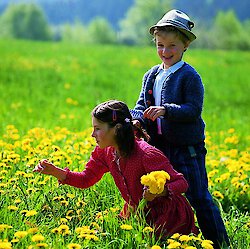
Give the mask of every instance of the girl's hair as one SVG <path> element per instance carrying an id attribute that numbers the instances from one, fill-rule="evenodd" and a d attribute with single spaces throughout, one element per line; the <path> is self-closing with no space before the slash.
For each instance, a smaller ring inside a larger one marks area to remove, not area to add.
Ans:
<path id="1" fill-rule="evenodd" d="M 186 43 L 190 42 L 189 38 L 182 32 L 178 29 L 174 27 L 170 26 L 164 26 L 162 27 L 155 27 L 154 32 L 154 39 L 155 41 L 155 36 L 158 34 L 171 33 L 171 32 L 176 34 L 184 44 L 188 44 Z"/>
<path id="2" fill-rule="evenodd" d="M 124 102 L 116 100 L 109 100 L 98 105 L 94 108 L 92 112 L 92 116 L 102 122 L 107 123 L 111 127 L 116 127 L 115 140 L 118 146 L 119 151 L 122 157 L 126 157 L 130 156 L 134 148 L 135 141 L 134 128 L 132 122 L 132 117 L 129 110 L 128 106 Z"/>

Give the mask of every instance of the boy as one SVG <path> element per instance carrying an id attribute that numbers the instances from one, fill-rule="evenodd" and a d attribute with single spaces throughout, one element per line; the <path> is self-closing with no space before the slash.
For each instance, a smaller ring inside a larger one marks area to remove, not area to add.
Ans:
<path id="1" fill-rule="evenodd" d="M 135 107 L 131 112 L 135 125 L 144 125 L 151 138 L 150 143 L 162 150 L 169 159 L 175 170 L 182 173 L 188 182 L 189 188 L 186 195 L 196 212 L 197 219 L 201 230 L 205 238 L 213 241 L 216 249 L 224 245 L 229 245 L 229 242 L 225 227 L 218 208 L 214 203 L 211 195 L 208 190 L 208 183 L 205 162 L 206 150 L 204 141 L 205 137 L 204 129 L 205 125 L 201 116 L 203 106 L 204 92 L 204 88 L 200 77 L 194 68 L 182 60 L 183 55 L 191 43 L 196 37 L 191 30 L 194 26 L 194 24 L 185 13 L 178 10 L 171 10 L 165 14 L 160 21 L 149 29 L 150 34 L 154 36 L 158 55 L 162 63 L 153 67 L 144 75 L 142 87 L 139 97 Z"/>

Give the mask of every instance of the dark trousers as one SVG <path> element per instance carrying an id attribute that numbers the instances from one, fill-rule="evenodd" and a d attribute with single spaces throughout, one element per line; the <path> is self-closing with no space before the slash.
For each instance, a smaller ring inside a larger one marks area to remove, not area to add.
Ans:
<path id="1" fill-rule="evenodd" d="M 171 145 L 164 141 L 163 137 L 160 137 L 155 145 L 158 148 L 167 156 L 175 170 L 183 174 L 189 185 L 188 191 L 186 192 L 186 196 L 192 206 L 195 210 L 198 223 L 204 238 L 213 241 L 213 245 L 215 249 L 223 248 L 223 246 L 229 246 L 229 241 L 227 233 L 217 205 L 213 201 L 213 199 L 208 189 L 208 183 L 207 174 L 205 166 L 205 159 L 207 151 L 206 152 L 205 144 L 203 143 L 193 146 L 177 146 Z"/>

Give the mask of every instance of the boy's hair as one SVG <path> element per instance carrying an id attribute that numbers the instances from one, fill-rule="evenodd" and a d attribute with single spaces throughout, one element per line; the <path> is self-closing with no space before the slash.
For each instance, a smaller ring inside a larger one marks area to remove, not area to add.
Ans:
<path id="1" fill-rule="evenodd" d="M 153 34 L 154 36 L 154 40 L 155 42 L 155 38 L 157 34 L 171 33 L 175 33 L 185 45 L 186 44 L 191 41 L 190 40 L 185 34 L 178 29 L 172 26 L 164 26 L 160 27 L 155 27 L 154 30 Z"/>
<path id="2" fill-rule="evenodd" d="M 116 100 L 109 100 L 98 105 L 94 108 L 92 112 L 92 116 L 99 120 L 101 122 L 107 123 L 111 127 L 116 127 L 115 140 L 118 146 L 121 156 L 126 157 L 130 156 L 134 148 L 135 140 L 135 129 L 132 123 L 132 117 L 129 110 L 128 106 L 124 102 Z M 148 134 L 143 130 L 137 128 L 138 135 L 148 141 Z"/>

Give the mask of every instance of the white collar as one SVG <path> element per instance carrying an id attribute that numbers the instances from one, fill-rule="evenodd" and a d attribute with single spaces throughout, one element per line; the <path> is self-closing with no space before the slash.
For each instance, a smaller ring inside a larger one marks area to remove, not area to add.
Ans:
<path id="1" fill-rule="evenodd" d="M 177 70 L 183 66 L 184 62 L 184 60 L 183 62 L 182 60 L 178 62 L 173 65 L 167 69 L 164 69 L 163 64 L 163 63 L 160 65 L 159 70 L 160 71 L 162 70 L 167 71 L 170 73 L 168 74 L 176 72 Z"/>

